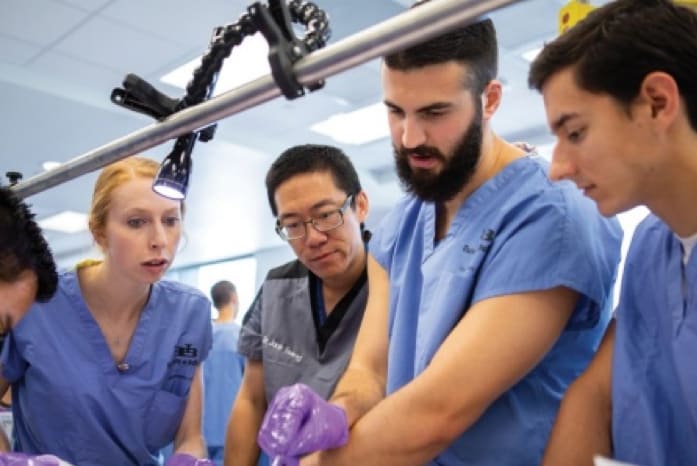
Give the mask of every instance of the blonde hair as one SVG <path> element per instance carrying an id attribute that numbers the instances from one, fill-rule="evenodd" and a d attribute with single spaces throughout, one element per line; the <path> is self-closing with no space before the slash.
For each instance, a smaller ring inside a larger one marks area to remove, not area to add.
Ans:
<path id="1" fill-rule="evenodd" d="M 148 178 L 154 180 L 159 169 L 159 163 L 151 159 L 139 156 L 132 156 L 109 165 L 102 170 L 95 184 L 90 211 L 88 223 L 90 230 L 95 237 L 103 233 L 106 225 L 107 218 L 111 205 L 114 190 L 128 181 L 138 178 Z M 182 216 L 184 211 L 184 204 L 182 200 L 181 205 Z"/>

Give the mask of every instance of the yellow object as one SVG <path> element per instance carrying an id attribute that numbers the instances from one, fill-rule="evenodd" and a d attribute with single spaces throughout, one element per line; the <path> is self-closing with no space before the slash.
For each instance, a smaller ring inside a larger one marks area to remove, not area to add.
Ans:
<path id="1" fill-rule="evenodd" d="M 675 0 L 676 4 L 690 8 L 695 11 L 697 12 L 697 0 Z"/>
<path id="2" fill-rule="evenodd" d="M 558 23 L 559 34 L 563 33 L 583 19 L 595 8 L 588 3 L 578 0 L 572 0 L 559 11 L 559 25 Z"/>
<path id="3" fill-rule="evenodd" d="M 101 264 L 103 262 L 102 260 L 90 259 L 84 259 L 76 264 L 76 268 L 77 270 L 97 265 Z"/>

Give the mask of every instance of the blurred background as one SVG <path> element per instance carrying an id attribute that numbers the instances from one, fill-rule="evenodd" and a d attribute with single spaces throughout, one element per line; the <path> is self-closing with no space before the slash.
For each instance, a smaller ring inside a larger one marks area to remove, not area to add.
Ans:
<path id="1" fill-rule="evenodd" d="M 151 123 L 152 119 L 110 103 L 109 95 L 128 73 L 136 73 L 167 94 L 179 98 L 208 45 L 213 27 L 235 22 L 251 3 L 234 0 L 12 0 L 0 1 L 0 170 L 22 172 L 24 180 Z M 292 101 L 279 98 L 220 121 L 213 142 L 197 144 L 193 154 L 193 172 L 187 200 L 186 239 L 169 276 L 199 287 L 207 294 L 211 284 L 225 278 L 237 284 L 243 315 L 268 269 L 294 257 L 289 247 L 276 236 L 263 182 L 268 165 L 287 147 L 303 143 L 325 143 L 342 147 L 355 164 L 372 205 L 368 225 L 373 227 L 402 194 L 394 170 L 380 86 L 378 59 L 329 78 L 323 89 Z M 498 31 L 500 50 L 500 78 L 504 84 L 504 101 L 493 121 L 494 129 L 507 140 L 534 143 L 543 156 L 550 156 L 553 142 L 546 124 L 541 96 L 527 88 L 527 73 L 530 61 L 545 42 L 558 34 L 559 14 L 565 0 L 525 0 L 491 13 Z M 86 215 L 96 172 L 75 179 L 28 198 L 62 268 L 70 267 L 82 258 L 99 256 L 86 226 Z M 330 16 L 331 43 L 403 12 L 412 0 L 314 0 Z M 227 60 L 216 91 L 222 92 L 268 73 L 266 43 L 259 37 L 246 39 Z M 621 216 L 628 236 L 646 211 L 638 209 Z M 162 161 L 173 145 L 169 141 L 143 155 Z"/>

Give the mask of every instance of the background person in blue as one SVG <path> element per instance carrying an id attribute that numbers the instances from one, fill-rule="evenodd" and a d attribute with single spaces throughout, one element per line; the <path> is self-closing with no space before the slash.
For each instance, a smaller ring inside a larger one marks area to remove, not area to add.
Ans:
<path id="1" fill-rule="evenodd" d="M 213 346 L 203 366 L 204 386 L 204 398 L 203 431 L 208 450 L 208 457 L 218 465 L 222 465 L 226 428 L 229 415 L 242 380 L 244 368 L 244 358 L 237 351 L 240 326 L 234 321 L 238 311 L 238 298 L 235 285 L 229 281 L 224 280 L 216 283 L 211 287 L 210 296 L 214 306 L 218 312 L 218 317 L 214 320 L 213 329 Z"/>
<path id="2" fill-rule="evenodd" d="M 272 403 L 259 435 L 260 445 L 274 454 L 291 457 L 313 449 L 327 449 L 341 444 L 341 434 L 328 440 L 312 433 L 330 417 L 332 426 L 343 420 L 335 411 L 342 408 L 350 434 L 347 445 L 304 458 L 302 465 L 538 465 L 562 396 L 569 383 L 584 370 L 604 332 L 610 313 L 612 288 L 620 253 L 621 232 L 617 222 L 604 219 L 571 183 L 552 184 L 547 176 L 547 163 L 500 139 L 491 129 L 491 120 L 502 100 L 502 87 L 497 76 L 497 43 L 492 21 L 482 20 L 385 58 L 382 70 L 384 94 L 398 174 L 409 195 L 388 214 L 371 241 L 368 263 L 369 300 L 351 361 L 328 404 L 295 389 Z"/>
<path id="3" fill-rule="evenodd" d="M 148 465 L 157 464 L 159 449 L 171 441 L 176 445 L 172 464 L 194 464 L 196 458 L 206 454 L 201 434 L 201 381 L 199 365 L 211 347 L 210 303 L 201 293 L 183 285 L 159 280 L 172 262 L 181 234 L 182 204 L 159 196 L 150 188 L 160 164 L 148 159 L 133 156 L 109 166 L 102 171 L 96 182 L 88 226 L 104 255 L 103 261 L 87 261 L 75 270 L 59 274 L 58 291 L 48 303 L 34 305 L 8 336 L 2 355 L 1 393 L 11 383 L 16 449 L 29 454 L 52 454 L 78 466 L 129 464 Z"/>
<path id="4" fill-rule="evenodd" d="M 348 156 L 336 147 L 313 144 L 305 144 L 288 148 L 272 164 L 266 176 L 267 195 L 272 213 L 277 218 L 276 231 L 291 247 L 297 259 L 270 270 L 244 319 L 238 348 L 247 358 L 244 380 L 231 415 L 225 449 L 226 466 L 254 466 L 260 453 L 256 438 L 268 403 L 282 387 L 301 382 L 311 387 L 323 398 L 330 395 L 348 363 L 363 315 L 367 299 L 366 248 L 370 233 L 363 228 L 369 209 L 368 197 Z"/>
<path id="5" fill-rule="evenodd" d="M 545 465 L 588 465 L 595 453 L 646 466 L 697 464 L 697 366 L 694 355 L 697 348 L 697 259 L 693 251 L 697 238 L 697 13 L 666 0 L 618 0 L 596 10 L 562 36 L 548 44 L 533 63 L 529 78 L 530 84 L 543 92 L 548 121 L 557 138 L 550 174 L 553 179 L 569 179 L 575 182 L 606 216 L 640 205 L 646 205 L 652 212 L 636 229 L 625 263 L 622 288 L 614 326 L 610 327 L 594 361 L 566 394 L 545 455 Z"/>

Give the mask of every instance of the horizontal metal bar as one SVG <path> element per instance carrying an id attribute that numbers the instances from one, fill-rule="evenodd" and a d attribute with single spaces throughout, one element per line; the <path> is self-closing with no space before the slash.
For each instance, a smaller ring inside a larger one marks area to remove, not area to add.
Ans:
<path id="1" fill-rule="evenodd" d="M 519 0 L 434 0 L 414 9 L 409 10 L 308 55 L 296 63 L 294 70 L 300 83 L 307 85 L 368 61 L 399 50 L 469 22 L 489 12 Z M 58 167 L 30 178 L 14 187 L 19 196 L 27 197 L 38 193 L 131 155 L 139 153 L 181 135 L 204 127 L 217 121 L 282 95 L 271 76 L 267 75 L 218 96 L 200 104 L 181 111 L 160 122 L 154 123 L 83 154 L 62 164 Z"/>

